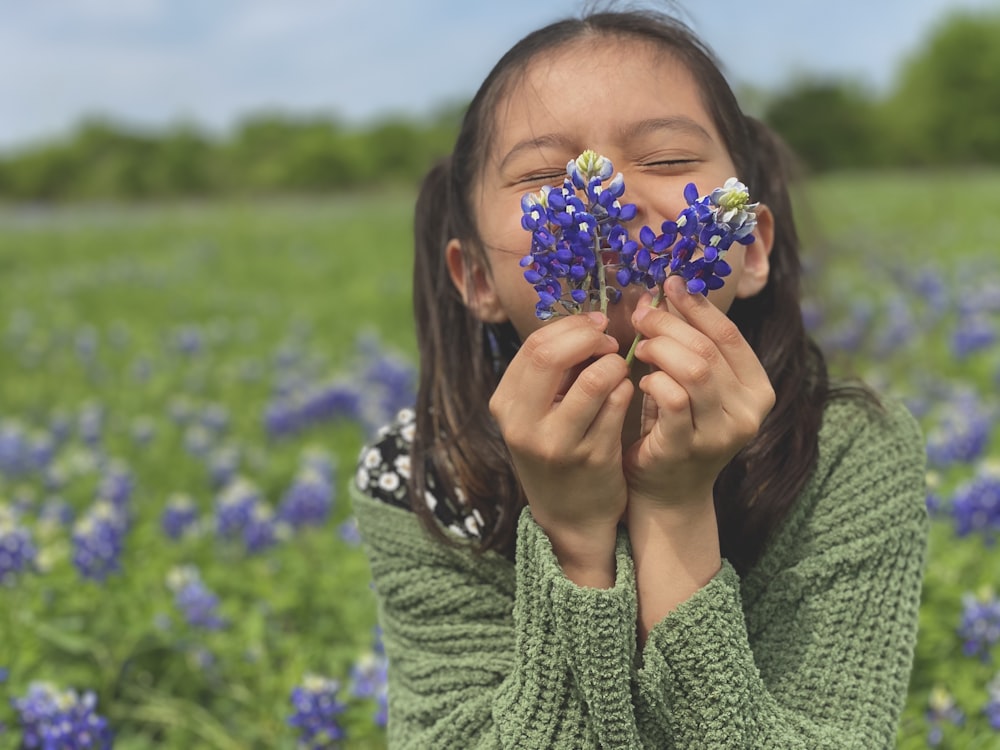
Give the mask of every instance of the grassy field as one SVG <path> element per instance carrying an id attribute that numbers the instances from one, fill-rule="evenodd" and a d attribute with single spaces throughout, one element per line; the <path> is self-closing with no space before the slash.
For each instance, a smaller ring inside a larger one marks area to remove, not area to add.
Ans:
<path id="1" fill-rule="evenodd" d="M 26 529 L 37 551 L 32 569 L 9 574 L 0 589 L 0 749 L 18 746 L 18 721 L 9 699 L 23 697 L 32 681 L 97 692 L 97 712 L 109 719 L 119 748 L 291 748 L 297 745 L 290 694 L 310 673 L 340 680 L 346 748 L 382 748 L 376 700 L 357 680 L 357 671 L 377 663 L 374 608 L 364 559 L 352 536 L 345 487 L 366 432 L 405 397 L 415 352 L 410 311 L 410 226 L 412 194 L 206 205 L 0 209 L 0 533 Z M 930 731 L 940 728 L 943 748 L 1000 748 L 984 713 L 1000 647 L 987 642 L 986 659 L 963 655 L 963 597 L 979 592 L 986 607 L 1000 578 L 1000 553 L 980 530 L 959 538 L 950 506 L 972 480 L 990 481 L 983 457 L 1000 458 L 991 423 L 997 411 L 1000 214 L 996 210 L 1000 173 L 839 175 L 809 182 L 799 202 L 802 231 L 807 240 L 807 313 L 837 373 L 857 373 L 882 390 L 904 398 L 921 420 L 934 451 L 931 479 L 937 499 L 917 659 L 899 747 L 926 748 Z M 101 581 L 83 578 L 74 564 L 78 536 L 95 525 L 95 499 L 113 499 L 126 520 L 119 569 Z M 177 567 L 196 567 L 219 622 L 193 619 L 178 596 Z M 285 509 L 316 486 L 325 487 L 330 505 L 307 522 L 291 523 Z M 176 541 L 163 533 L 163 513 L 168 508 L 192 507 L 196 519 Z M 220 518 L 249 496 L 255 515 L 227 539 Z M 961 726 L 944 716 L 948 699 L 966 714 Z M 940 721 L 926 715 L 933 693 Z"/>

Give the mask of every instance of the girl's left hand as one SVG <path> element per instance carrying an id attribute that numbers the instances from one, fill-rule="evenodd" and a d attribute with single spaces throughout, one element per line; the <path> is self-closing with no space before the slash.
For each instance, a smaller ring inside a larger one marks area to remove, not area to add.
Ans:
<path id="1" fill-rule="evenodd" d="M 644 336 L 634 356 L 654 369 L 637 384 L 644 395 L 641 436 L 626 452 L 623 460 L 631 510 L 638 504 L 673 508 L 711 501 L 713 485 L 719 473 L 739 450 L 752 439 L 776 400 L 768 376 L 751 348 L 733 322 L 701 294 L 688 294 L 682 279 L 671 276 L 664 285 L 668 311 L 651 308 L 648 295 L 641 299 L 632 317 L 636 330 Z"/>

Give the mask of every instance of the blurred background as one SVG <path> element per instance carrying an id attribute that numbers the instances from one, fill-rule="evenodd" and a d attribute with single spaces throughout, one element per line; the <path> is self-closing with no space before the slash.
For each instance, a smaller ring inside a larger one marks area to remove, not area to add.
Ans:
<path id="1" fill-rule="evenodd" d="M 219 1 L 208 5 L 190 0 L 78 0 L 56 4 L 9 4 L 0 33 L 0 93 L 0 199 L 36 201 L 347 190 L 387 182 L 413 183 L 434 156 L 448 151 L 462 107 L 495 60 L 517 38 L 545 22 L 579 9 L 575 1 L 471 3 L 449 0 L 421 3 Z M 777 127 L 813 170 L 995 163 L 1000 159 L 1000 46 L 997 42 L 998 4 L 987 0 L 848 1 L 832 4 L 757 2 L 751 6 L 723 1 L 672 6 L 716 52 L 748 109 Z"/>
<path id="2" fill-rule="evenodd" d="M 361 447 L 414 398 L 417 360 L 411 304 L 412 222 L 417 183 L 433 159 L 450 152 L 464 105 L 497 58 L 524 33 L 580 8 L 576 1 L 382 0 L 56 0 L 2 4 L 0 27 L 0 749 L 109 746 L 128 749 L 385 748 L 387 669 L 368 572 L 347 494 Z M 927 506 L 933 520 L 915 663 L 898 739 L 901 750 L 1000 748 L 1000 430 L 1000 2 L 981 0 L 842 0 L 832 3 L 710 0 L 668 5 L 715 50 L 746 109 L 777 128 L 802 158 L 804 173 L 793 194 L 803 246 L 805 321 L 837 377 L 860 376 L 880 393 L 903 400 L 924 428 L 928 461 Z"/>

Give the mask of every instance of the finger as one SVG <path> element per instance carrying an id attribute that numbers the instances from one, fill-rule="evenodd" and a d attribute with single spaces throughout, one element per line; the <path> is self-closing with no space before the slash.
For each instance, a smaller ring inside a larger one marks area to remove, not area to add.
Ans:
<path id="1" fill-rule="evenodd" d="M 566 439 L 580 439 L 592 426 L 595 420 L 605 407 L 611 395 L 623 382 L 627 382 L 628 368 L 623 358 L 615 354 L 609 354 L 602 357 L 582 370 L 558 406 L 557 413 Z M 624 420 L 624 410 L 621 416 Z"/>
<path id="2" fill-rule="evenodd" d="M 650 452 L 654 455 L 667 455 L 678 447 L 690 444 L 695 425 L 689 393 L 667 373 L 660 371 L 655 371 L 640 379 L 638 387 L 655 405 L 656 419 L 640 442 L 641 450 Z"/>
<path id="3" fill-rule="evenodd" d="M 671 336 L 660 336 L 644 340 L 636 347 L 636 358 L 667 374 L 672 381 L 684 389 L 690 402 L 690 409 L 695 423 L 699 423 L 717 414 L 721 408 L 725 395 L 738 389 L 743 390 L 727 362 L 716 352 L 708 358 Z"/>
<path id="4" fill-rule="evenodd" d="M 669 277 L 664 285 L 664 291 L 672 312 L 710 339 L 738 377 L 746 385 L 756 384 L 762 377 L 766 379 L 766 375 L 755 353 L 732 320 L 703 295 L 689 293 L 681 277 Z"/>
<path id="5" fill-rule="evenodd" d="M 598 314 L 573 316 L 561 319 L 534 332 L 528 337 L 508 367 L 490 403 L 490 408 L 494 416 L 511 411 L 524 412 L 534 419 L 548 411 L 568 372 L 590 358 L 603 356 L 618 350 L 618 341 L 602 332 L 608 321 L 605 316 Z"/>

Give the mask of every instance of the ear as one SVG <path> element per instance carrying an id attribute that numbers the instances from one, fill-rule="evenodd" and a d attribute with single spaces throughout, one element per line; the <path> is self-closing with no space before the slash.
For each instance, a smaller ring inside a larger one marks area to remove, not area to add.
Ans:
<path id="1" fill-rule="evenodd" d="M 757 223 L 754 231 L 755 241 L 749 245 L 745 246 L 742 273 L 737 283 L 736 292 L 736 298 L 747 298 L 755 296 L 766 286 L 770 269 L 769 258 L 773 246 L 774 236 L 774 215 L 767 206 L 762 204 L 757 209 Z"/>
<path id="2" fill-rule="evenodd" d="M 448 269 L 452 282 L 462 297 L 463 302 L 476 318 L 487 323 L 498 323 L 505 322 L 509 319 L 497 294 L 491 275 L 482 265 L 471 260 L 463 250 L 459 240 L 452 238 L 448 243 L 445 250 Z"/>

